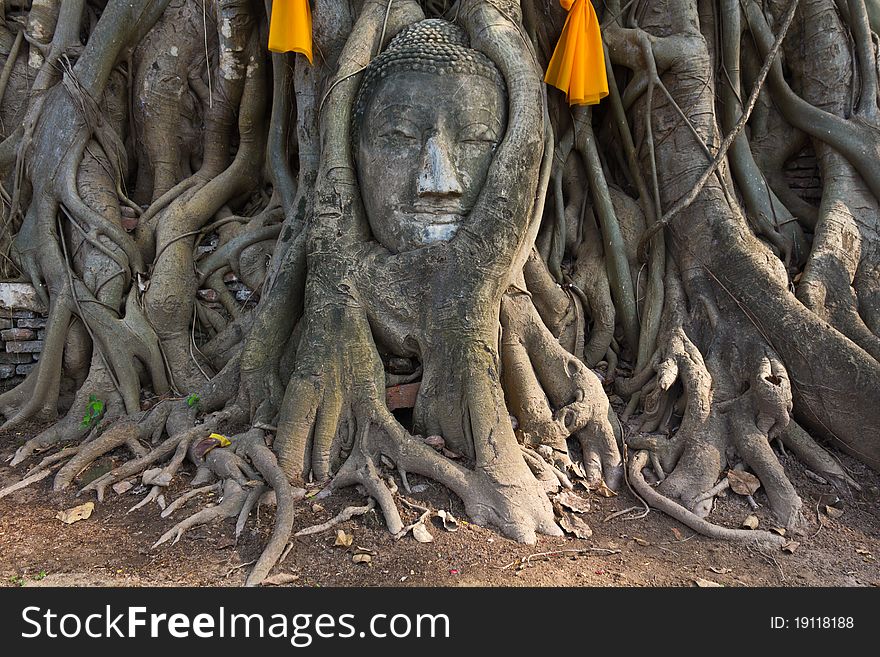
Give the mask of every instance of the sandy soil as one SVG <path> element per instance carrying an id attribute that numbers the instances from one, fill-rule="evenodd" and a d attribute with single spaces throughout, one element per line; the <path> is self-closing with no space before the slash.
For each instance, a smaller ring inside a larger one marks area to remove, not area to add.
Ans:
<path id="1" fill-rule="evenodd" d="M 727 586 L 880 586 L 880 476 L 842 454 L 839 459 L 864 488 L 838 503 L 843 515 L 828 517 L 824 507 L 837 496 L 832 487 L 816 482 L 791 456 L 782 459 L 805 503 L 809 527 L 793 553 L 705 539 L 657 511 L 634 521 L 622 516 L 605 521 L 610 514 L 641 504 L 627 491 L 607 499 L 581 489 L 577 491 L 591 506 L 581 517 L 594 530 L 590 539 L 543 538 L 533 547 L 513 543 L 493 531 L 463 522 L 455 533 L 444 530 L 438 519 L 432 520 L 433 543 L 419 543 L 410 536 L 396 541 L 386 532 L 381 517 L 375 511 L 338 526 L 354 537 L 351 548 L 334 546 L 335 530 L 295 539 L 288 557 L 272 572 L 295 575 L 294 586 L 694 586 L 698 578 Z M 234 539 L 234 520 L 190 531 L 175 545 L 149 548 L 172 524 L 172 519 L 162 519 L 156 503 L 127 514 L 148 490 L 137 484 L 122 496 L 111 492 L 88 519 L 67 525 L 54 518 L 58 512 L 92 499 L 76 496 L 76 487 L 65 493 L 52 493 L 51 477 L 0 500 L 0 586 L 226 586 L 243 584 L 248 564 L 256 559 L 271 530 L 273 510 L 263 506 L 258 519 L 252 517 L 238 541 Z M 349 504 L 362 505 L 365 499 L 351 488 L 318 503 L 303 502 L 294 524 L 296 530 L 326 521 Z M 408 496 L 414 503 L 451 511 L 459 519 L 465 518 L 460 502 L 437 484 L 413 476 L 411 485 L 425 484 L 425 491 Z M 719 500 L 711 519 L 726 526 L 738 526 L 751 512 L 745 498 L 732 494 Z M 0 435 L 0 464 L 36 429 L 32 427 Z M 170 502 L 186 489 L 192 470 L 178 476 L 164 497 Z M 0 466 L 0 489 L 20 479 L 26 467 L 11 468 Z M 352 557 L 357 547 L 375 551 L 370 563 L 353 564 Z M 114 464 L 109 456 L 81 475 L 79 483 Z M 173 520 L 181 519 L 212 498 L 200 498 L 175 513 Z M 762 528 L 774 527 L 768 511 L 762 507 L 756 512 Z M 403 519 L 413 521 L 419 512 L 409 510 Z M 755 496 L 758 504 L 767 504 L 760 490 Z"/>

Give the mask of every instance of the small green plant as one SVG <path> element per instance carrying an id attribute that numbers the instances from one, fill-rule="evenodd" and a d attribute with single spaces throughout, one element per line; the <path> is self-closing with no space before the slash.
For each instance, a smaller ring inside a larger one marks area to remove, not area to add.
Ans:
<path id="1" fill-rule="evenodd" d="M 25 581 L 23 576 L 13 576 L 9 580 L 12 585 L 20 587 L 24 586 Z"/>
<path id="2" fill-rule="evenodd" d="M 31 578 L 35 581 L 40 581 L 46 578 L 48 574 L 48 572 L 44 570 L 42 570 L 37 574 L 35 575 Z"/>
<path id="3" fill-rule="evenodd" d="M 186 399 L 187 406 L 191 408 L 194 407 L 198 404 L 200 400 L 200 396 L 195 393 L 191 393 Z"/>
<path id="4" fill-rule="evenodd" d="M 86 407 L 86 412 L 83 417 L 82 424 L 83 427 L 88 427 L 93 426 L 102 415 L 104 408 L 104 403 L 93 394 L 89 396 L 89 400 Z"/>

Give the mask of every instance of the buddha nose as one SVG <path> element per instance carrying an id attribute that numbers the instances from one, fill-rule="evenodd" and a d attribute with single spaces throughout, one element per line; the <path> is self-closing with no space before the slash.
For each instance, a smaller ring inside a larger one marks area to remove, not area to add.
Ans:
<path id="1" fill-rule="evenodd" d="M 418 196 L 459 196 L 464 192 L 459 180 L 455 166 L 449 155 L 447 147 L 437 135 L 432 135 L 428 140 L 423 150 L 420 174 L 418 180 Z"/>

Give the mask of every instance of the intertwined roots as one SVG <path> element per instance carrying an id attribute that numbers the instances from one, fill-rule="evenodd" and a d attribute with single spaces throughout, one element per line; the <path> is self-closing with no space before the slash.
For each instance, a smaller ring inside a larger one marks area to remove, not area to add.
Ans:
<path id="1" fill-rule="evenodd" d="M 110 487 L 138 480 L 150 490 L 138 506 L 159 503 L 166 518 L 210 491 L 221 499 L 171 527 L 157 547 L 202 523 L 236 517 L 236 535 L 261 502 L 277 505 L 273 534 L 247 582 L 260 583 L 288 545 L 295 506 L 308 489 L 361 485 L 397 537 L 412 531 L 397 508 L 411 473 L 431 477 L 460 497 L 470 517 L 524 543 L 561 532 L 551 495 L 577 484 L 604 492 L 628 484 L 644 502 L 713 537 L 779 542 L 779 536 L 719 528 L 707 521 L 716 495 L 727 487 L 759 487 L 779 525 L 797 531 L 803 524 L 802 503 L 776 453 L 784 449 L 841 490 L 859 486 L 810 434 L 823 437 L 873 467 L 880 467 L 880 198 L 877 59 L 871 2 L 819 0 L 782 3 L 670 0 L 657 12 L 649 2 L 604 2 L 603 33 L 611 62 L 609 98 L 594 114 L 543 88 L 540 71 L 561 27 L 562 11 L 537 0 L 383 1 L 355 3 L 315 0 L 316 63 L 264 53 L 265 11 L 251 2 L 110 0 L 98 15 L 81 0 L 6 4 L 0 39 L 7 57 L 0 73 L 2 252 L 48 304 L 45 346 L 36 369 L 0 399 L 6 429 L 34 420 L 54 423 L 17 450 L 10 463 L 31 468 L 4 495 L 54 474 L 53 488 L 63 490 L 102 455 L 126 453 L 129 460 L 80 489 L 101 499 Z M 364 65 L 401 29 L 428 16 L 454 18 L 502 72 L 509 94 L 508 132 L 498 146 L 471 224 L 447 244 L 392 255 L 371 239 L 352 166 L 350 118 Z M 802 151 L 816 160 L 818 205 L 792 190 L 783 171 Z M 387 410 L 386 386 L 420 382 L 410 431 Z M 163 494 L 187 459 L 197 468 L 190 490 L 168 505 Z M 239 303 L 223 282 L 234 277 L 255 292 L 259 305 Z M 620 423 L 606 395 L 621 397 Z"/>

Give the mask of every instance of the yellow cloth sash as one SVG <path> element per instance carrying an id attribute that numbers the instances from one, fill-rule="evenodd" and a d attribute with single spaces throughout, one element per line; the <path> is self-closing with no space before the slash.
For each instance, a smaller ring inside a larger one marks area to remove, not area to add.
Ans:
<path id="1" fill-rule="evenodd" d="M 560 0 L 560 5 L 569 12 L 559 40 L 547 70 L 545 82 L 564 91 L 570 104 L 597 104 L 600 99 L 608 95 L 608 86 L 600 28 L 594 8 L 589 0 Z"/>
<path id="2" fill-rule="evenodd" d="M 286 52 L 298 52 L 304 54 L 312 64 L 312 19 L 308 0 L 273 0 L 270 24 L 268 47 L 270 51 L 281 53 Z"/>

